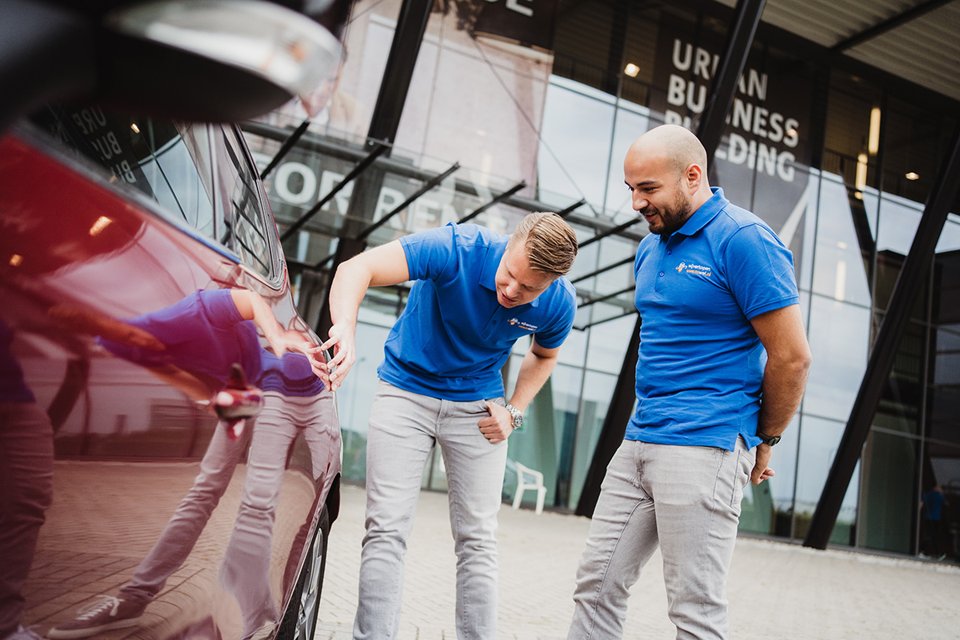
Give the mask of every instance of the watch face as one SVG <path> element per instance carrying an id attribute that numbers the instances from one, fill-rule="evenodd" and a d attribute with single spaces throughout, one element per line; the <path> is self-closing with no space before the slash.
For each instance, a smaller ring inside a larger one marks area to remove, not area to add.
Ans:
<path id="1" fill-rule="evenodd" d="M 781 440 L 781 436 L 760 436 L 761 438 L 767 445 L 772 446 L 776 445 Z"/>

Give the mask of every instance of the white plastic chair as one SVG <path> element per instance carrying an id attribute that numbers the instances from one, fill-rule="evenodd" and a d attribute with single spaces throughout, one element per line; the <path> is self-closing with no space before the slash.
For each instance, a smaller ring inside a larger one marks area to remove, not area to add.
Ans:
<path id="1" fill-rule="evenodd" d="M 517 476 L 517 483 L 513 505 L 513 509 L 519 509 L 523 497 L 523 493 L 528 489 L 533 489 L 537 491 L 536 511 L 537 515 L 542 513 L 547 489 L 544 485 L 542 472 L 531 469 L 517 462 L 515 465 Z"/>

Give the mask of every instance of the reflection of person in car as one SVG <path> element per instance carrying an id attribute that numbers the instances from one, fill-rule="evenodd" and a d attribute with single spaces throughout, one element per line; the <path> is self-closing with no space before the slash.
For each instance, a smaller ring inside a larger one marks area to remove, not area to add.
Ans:
<path id="1" fill-rule="evenodd" d="M 22 590 L 31 566 L 40 528 L 45 519 L 45 513 L 51 502 L 53 473 L 53 431 L 49 417 L 37 404 L 33 393 L 25 382 L 22 370 L 11 350 L 13 331 L 0 319 L 0 549 L 4 558 L 0 565 L 0 640 L 39 640 L 40 636 L 20 625 L 25 603 Z"/>
<path id="2" fill-rule="evenodd" d="M 558 215 L 541 213 L 526 216 L 509 239 L 477 226 L 452 224 L 383 245 L 343 263 L 338 269 L 330 292 L 332 327 L 325 348 L 336 347 L 330 382 L 334 391 L 356 359 L 355 330 L 359 305 L 369 286 L 383 286 L 415 279 L 405 310 L 392 329 L 385 346 L 386 360 L 379 370 L 380 386 L 371 411 L 367 448 L 367 510 L 354 638 L 393 638 L 397 633 L 402 584 L 403 557 L 412 523 L 424 467 L 435 443 L 440 446 L 447 469 L 451 525 L 457 557 L 457 631 L 459 639 L 495 637 L 497 587 L 496 532 L 507 449 L 506 440 L 522 423 L 522 414 L 555 367 L 560 347 L 573 325 L 576 303 L 573 287 L 561 276 L 570 270 L 578 248 L 574 232 Z M 518 338 L 532 335 L 533 341 L 523 360 L 511 400 L 506 404 L 501 370 Z"/>
<path id="3" fill-rule="evenodd" d="M 244 614 L 245 634 L 277 616 L 267 581 L 274 512 L 290 444 L 301 429 L 312 446 L 331 437 L 329 429 L 336 429 L 332 398 L 314 373 L 312 362 L 300 352 L 312 345 L 300 332 L 283 330 L 267 304 L 254 292 L 238 290 L 197 291 L 171 307 L 124 322 L 87 318 L 89 332 L 100 334 L 100 343 L 112 353 L 146 367 L 198 400 L 209 400 L 212 390 L 223 389 L 232 366 L 238 363 L 249 381 L 264 387 L 264 406 L 256 421 L 241 505 L 222 571 L 225 584 L 236 596 Z M 214 433 L 192 487 L 182 500 L 157 542 L 116 596 L 104 596 L 79 612 L 76 618 L 48 631 L 51 639 L 86 638 L 108 630 L 137 625 L 141 614 L 171 576 L 186 560 L 232 478 L 250 432 L 237 439 L 222 421 Z M 315 477 L 323 472 L 320 452 L 331 449 L 325 442 L 325 448 L 312 448 Z M 274 353 L 263 350 L 257 336 L 259 327 Z M 148 333 L 156 342 L 124 338 Z M 122 329 L 129 324 L 137 331 Z"/>

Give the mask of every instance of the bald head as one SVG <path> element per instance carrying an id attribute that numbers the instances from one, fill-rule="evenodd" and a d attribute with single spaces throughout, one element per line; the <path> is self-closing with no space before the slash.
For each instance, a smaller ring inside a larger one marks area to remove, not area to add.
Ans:
<path id="1" fill-rule="evenodd" d="M 632 194 L 632 207 L 643 215 L 650 226 L 651 231 L 666 236 L 677 230 L 700 206 L 713 196 L 706 173 L 707 155 L 703 146 L 694 134 L 682 127 L 674 125 L 664 125 L 646 132 L 631 145 L 624 160 L 624 170 L 625 182 Z"/>
<path id="2" fill-rule="evenodd" d="M 707 172 L 707 155 L 703 146 L 697 137 L 687 129 L 681 126 L 668 124 L 660 126 L 650 130 L 638 138 L 631 146 L 627 154 L 628 162 L 632 157 L 661 158 L 669 160 L 678 172 L 683 172 L 689 165 L 694 164 L 699 165 L 705 177 Z"/>

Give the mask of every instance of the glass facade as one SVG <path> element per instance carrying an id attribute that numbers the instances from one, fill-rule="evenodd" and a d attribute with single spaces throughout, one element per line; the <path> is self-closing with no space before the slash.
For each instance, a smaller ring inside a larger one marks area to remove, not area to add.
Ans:
<path id="1" fill-rule="evenodd" d="M 510 439 L 510 459 L 545 473 L 548 506 L 575 509 L 637 318 L 632 305 L 632 256 L 647 228 L 632 210 L 622 175 L 622 159 L 629 144 L 643 132 L 666 121 L 693 127 L 703 110 L 731 11 L 707 1 L 644 5 L 592 0 L 561 2 L 545 17 L 527 3 L 492 3 L 504 20 L 529 19 L 537 24 L 508 45 L 483 18 L 472 24 L 456 7 L 432 14 L 376 208 L 359 211 L 351 204 L 352 184 L 340 191 L 286 247 L 289 255 L 306 266 L 323 262 L 351 223 L 371 224 L 386 215 L 427 180 L 459 160 L 464 167 L 387 222 L 368 238 L 371 245 L 460 218 L 523 179 L 518 196 L 556 211 L 583 199 L 571 219 L 584 247 L 571 274 L 582 304 L 553 376 L 528 411 L 528 429 Z M 761 215 L 793 251 L 803 312 L 814 360 L 801 410 L 775 451 L 776 478 L 745 493 L 741 530 L 799 540 L 805 536 L 867 366 L 868 355 L 956 123 L 957 102 L 925 92 L 889 91 L 882 72 L 850 71 L 835 59 L 828 65 L 812 43 L 785 51 L 775 29 L 762 29 L 753 46 L 710 176 L 732 201 Z M 934 265 L 918 295 L 872 427 L 831 538 L 833 543 L 902 554 L 941 553 L 957 559 L 960 523 L 960 216 L 951 213 L 941 236 Z M 332 110 L 268 181 L 279 220 L 294 220 L 346 175 L 360 156 L 358 118 L 337 120 Z M 360 357 L 338 398 L 344 437 L 344 473 L 348 480 L 363 481 L 366 422 L 385 336 L 405 300 L 404 287 L 370 293 L 360 315 Z M 345 41 L 349 52 L 336 94 L 355 114 L 372 112 L 401 2 L 359 0 Z M 325 276 L 322 269 L 294 274 L 303 308 L 317 316 Z M 526 210 L 503 203 L 485 209 L 476 221 L 507 233 Z M 935 485 L 946 495 L 945 525 L 929 521 Z M 442 464 L 438 455 L 424 474 L 424 487 L 444 489 Z M 528 344 L 520 343 L 504 372 L 509 388 Z M 598 241 L 589 240 L 602 230 L 633 220 L 638 224 Z M 251 136 L 266 161 L 279 144 Z M 276 126 L 294 125 L 300 116 L 291 112 L 272 116 Z M 508 469 L 504 496 L 511 499 L 515 481 Z"/>

